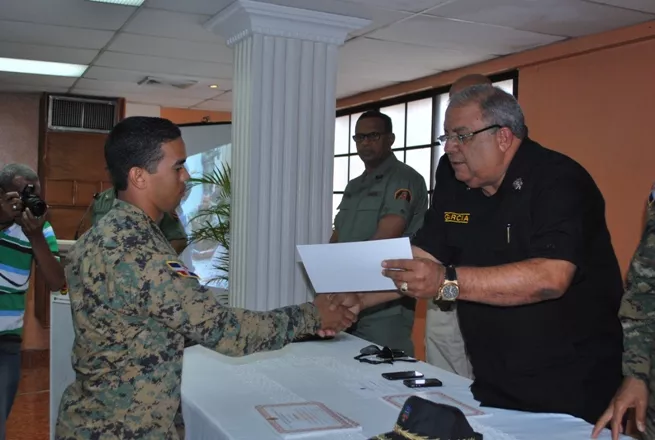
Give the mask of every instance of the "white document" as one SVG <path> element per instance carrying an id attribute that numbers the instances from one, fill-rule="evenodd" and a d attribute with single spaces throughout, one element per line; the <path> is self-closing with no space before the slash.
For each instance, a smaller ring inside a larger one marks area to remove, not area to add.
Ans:
<path id="1" fill-rule="evenodd" d="M 392 280 L 382 275 L 382 261 L 392 259 L 413 259 L 409 237 L 401 238 L 360 242 L 308 245 L 298 245 L 297 249 L 308 276 L 316 293 L 362 292 L 373 291 L 397 290 Z"/>
<path id="2" fill-rule="evenodd" d="M 333 411 L 321 403 L 317 402 L 302 402 L 296 403 L 265 405 L 256 406 L 257 411 L 262 415 L 276 432 L 286 438 L 292 438 L 298 436 L 304 436 L 310 434 L 323 433 L 338 430 L 357 431 L 361 430 L 361 426 L 357 423 Z"/>

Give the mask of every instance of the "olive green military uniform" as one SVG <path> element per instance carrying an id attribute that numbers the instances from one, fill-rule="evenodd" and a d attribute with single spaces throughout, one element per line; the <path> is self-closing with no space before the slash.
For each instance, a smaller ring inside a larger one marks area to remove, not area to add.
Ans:
<path id="1" fill-rule="evenodd" d="M 411 167 L 401 162 L 393 154 L 371 173 L 366 172 L 349 182 L 346 188 L 335 219 L 335 226 L 339 242 L 367 241 L 373 237 L 377 229 L 379 221 L 386 215 L 397 215 L 405 218 L 406 226 L 403 236 L 411 236 L 419 229 L 428 206 L 428 194 L 424 178 Z M 413 347 L 411 336 L 414 319 L 415 299 L 403 298 L 398 300 L 376 306 L 360 313 L 358 321 L 349 331 L 353 334 L 376 344 L 402 350 L 413 356 Z"/>
<path id="2" fill-rule="evenodd" d="M 320 327 L 320 318 L 315 307 L 310 303 L 276 309 L 266 313 L 222 307 L 206 288 L 198 283 L 197 276 L 185 268 L 157 225 L 140 208 L 116 199 L 111 210 L 72 246 L 65 269 L 72 311 L 75 336 L 72 358 L 76 379 L 63 393 L 57 421 L 55 438 L 59 440 L 150 439 L 179 439 L 174 420 L 180 406 L 180 393 L 184 343 L 187 338 L 223 354 L 237 356 L 281 348 L 298 336 L 315 333 Z"/>
<path id="3" fill-rule="evenodd" d="M 624 332 L 623 375 L 643 380 L 649 387 L 649 397 L 646 422 L 646 438 L 655 439 L 655 287 L 655 185 L 647 209 L 647 222 L 641 240 L 636 251 L 633 256 L 627 276 L 625 293 L 623 297 L 619 314 Z"/>
<path id="4" fill-rule="evenodd" d="M 186 240 L 187 236 L 183 226 L 177 217 L 169 213 L 165 213 L 159 224 L 159 226 L 167 240 Z M 92 211 L 92 222 L 94 225 L 112 208 L 115 198 L 115 191 L 111 188 L 100 193 L 95 201 L 94 200 Z"/>

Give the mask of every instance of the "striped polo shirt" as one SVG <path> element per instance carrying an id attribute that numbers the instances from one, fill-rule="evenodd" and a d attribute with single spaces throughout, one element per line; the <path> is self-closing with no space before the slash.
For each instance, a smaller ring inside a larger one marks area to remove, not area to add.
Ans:
<path id="1" fill-rule="evenodd" d="M 28 290 L 33 259 L 33 253 L 31 244 L 18 224 L 15 224 L 0 232 L 0 336 L 9 334 L 22 335 L 22 330 L 26 299 L 26 294 Z M 58 260 L 59 258 L 57 241 L 53 230 L 48 221 L 44 223 L 43 232 L 50 249 Z"/>

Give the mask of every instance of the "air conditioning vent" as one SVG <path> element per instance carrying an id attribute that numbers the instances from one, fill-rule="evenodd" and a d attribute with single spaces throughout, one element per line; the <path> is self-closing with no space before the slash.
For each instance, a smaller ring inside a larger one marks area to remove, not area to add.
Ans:
<path id="1" fill-rule="evenodd" d="M 160 87 L 171 87 L 179 89 L 186 89 L 198 83 L 198 80 L 186 79 L 179 79 L 159 77 L 147 76 L 138 82 L 138 85 L 146 85 Z"/>
<path id="2" fill-rule="evenodd" d="M 107 133 L 113 128 L 117 121 L 118 115 L 118 110 L 117 101 L 109 100 L 99 100 L 93 99 L 58 96 L 49 96 L 48 121 L 48 129 L 52 130 L 69 131 L 81 131 Z"/>

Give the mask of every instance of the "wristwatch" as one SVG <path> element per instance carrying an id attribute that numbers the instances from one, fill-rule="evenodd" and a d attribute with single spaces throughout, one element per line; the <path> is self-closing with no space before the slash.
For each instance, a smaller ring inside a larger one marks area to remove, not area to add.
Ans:
<path id="1" fill-rule="evenodd" d="M 439 302 L 444 301 L 452 303 L 458 298 L 459 294 L 459 288 L 457 278 L 456 269 L 452 264 L 446 267 L 445 275 L 445 279 L 439 290 L 438 295 L 432 300 L 436 304 Z"/>

